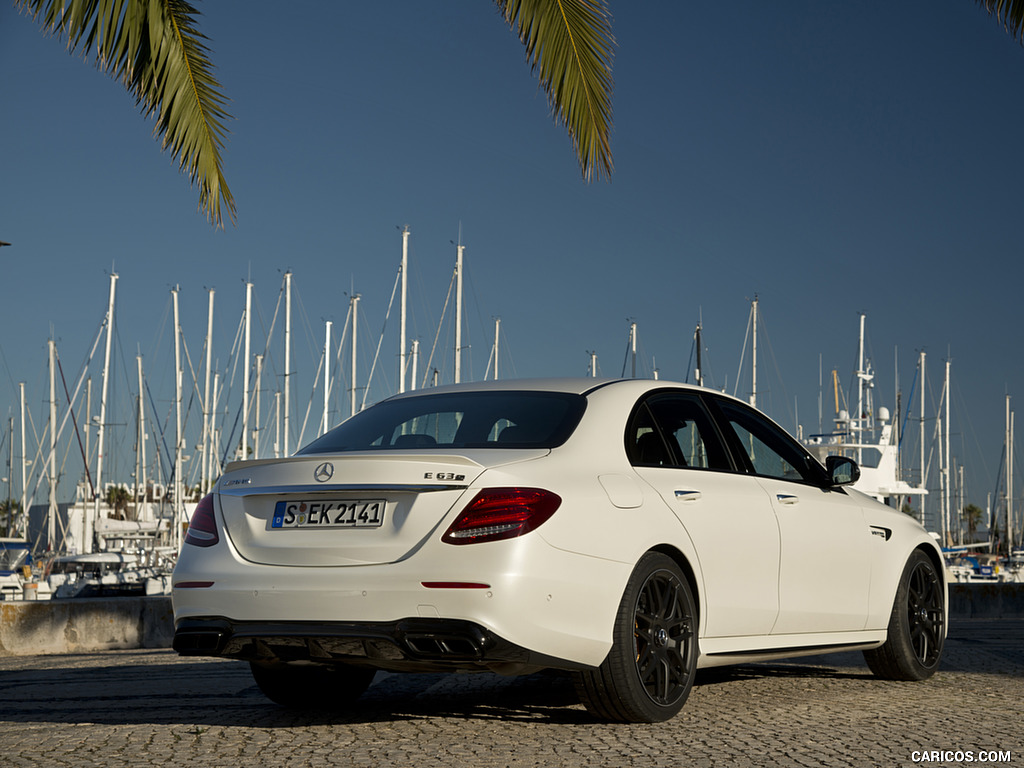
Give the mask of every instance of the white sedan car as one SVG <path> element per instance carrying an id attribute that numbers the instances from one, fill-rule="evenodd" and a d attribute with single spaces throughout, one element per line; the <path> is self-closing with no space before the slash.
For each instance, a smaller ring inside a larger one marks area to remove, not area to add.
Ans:
<path id="1" fill-rule="evenodd" d="M 946 631 L 946 583 L 937 544 L 914 519 L 849 488 L 860 472 L 852 460 L 831 456 L 824 468 L 776 424 L 743 402 L 706 389 L 657 381 L 579 379 L 499 382 L 436 388 L 392 397 L 350 418 L 290 458 L 233 463 L 194 513 L 174 575 L 175 648 L 180 654 L 249 660 L 257 684 L 270 699 L 285 706 L 343 706 L 368 688 L 376 670 L 529 673 L 545 667 L 571 671 L 584 706 L 600 719 L 630 722 L 664 721 L 681 710 L 698 668 L 852 649 L 862 649 L 874 674 L 903 681 L 928 678 L 938 666 Z"/>

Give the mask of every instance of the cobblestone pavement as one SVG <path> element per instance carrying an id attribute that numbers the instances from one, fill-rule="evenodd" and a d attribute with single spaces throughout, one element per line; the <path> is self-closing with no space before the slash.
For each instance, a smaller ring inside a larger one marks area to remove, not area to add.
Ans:
<path id="1" fill-rule="evenodd" d="M 653 725 L 612 725 L 593 722 L 578 703 L 568 678 L 551 672 L 513 679 L 489 675 L 379 675 L 356 709 L 345 714 L 296 714 L 276 707 L 260 696 L 243 662 L 185 659 L 169 651 L 116 651 L 73 656 L 0 657 L 0 768 L 71 766 L 200 766 L 204 768 L 274 766 L 642 766 L 780 765 L 795 766 L 1024 765 L 1024 620 L 953 621 L 941 672 L 925 683 L 897 683 L 873 679 L 859 654 L 838 654 L 701 672 L 684 711 L 670 722 Z"/>

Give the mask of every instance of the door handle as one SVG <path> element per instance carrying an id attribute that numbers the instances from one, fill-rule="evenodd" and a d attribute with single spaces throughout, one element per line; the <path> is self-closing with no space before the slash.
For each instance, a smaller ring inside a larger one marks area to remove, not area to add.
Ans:
<path id="1" fill-rule="evenodd" d="M 778 502 L 783 505 L 796 505 L 799 501 L 799 497 L 795 495 L 785 494 L 779 493 L 775 496 Z"/>
<path id="2" fill-rule="evenodd" d="M 702 498 L 702 492 L 695 490 L 686 490 L 678 489 L 674 492 L 677 500 L 684 502 L 694 502 Z"/>

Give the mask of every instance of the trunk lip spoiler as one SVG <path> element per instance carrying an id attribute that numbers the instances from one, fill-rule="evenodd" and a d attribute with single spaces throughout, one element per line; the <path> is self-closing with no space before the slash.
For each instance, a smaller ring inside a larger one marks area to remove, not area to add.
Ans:
<path id="1" fill-rule="evenodd" d="M 216 489 L 219 495 L 240 497 L 294 494 L 310 494 L 325 495 L 334 493 L 365 492 L 400 492 L 419 493 L 444 491 L 464 490 L 471 486 L 467 484 L 458 485 L 448 484 L 379 484 L 358 483 L 329 485 L 317 484 L 296 484 L 257 486 L 241 485 Z"/>

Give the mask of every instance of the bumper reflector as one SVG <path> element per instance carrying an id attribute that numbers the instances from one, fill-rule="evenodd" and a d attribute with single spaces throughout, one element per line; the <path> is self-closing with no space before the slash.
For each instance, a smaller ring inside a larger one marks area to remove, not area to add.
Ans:
<path id="1" fill-rule="evenodd" d="M 428 582 L 421 582 L 421 585 L 430 589 L 490 589 L 490 584 L 471 582 L 447 581 L 432 581 Z"/>

